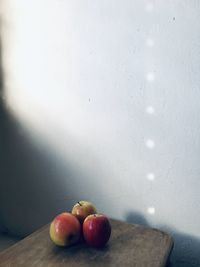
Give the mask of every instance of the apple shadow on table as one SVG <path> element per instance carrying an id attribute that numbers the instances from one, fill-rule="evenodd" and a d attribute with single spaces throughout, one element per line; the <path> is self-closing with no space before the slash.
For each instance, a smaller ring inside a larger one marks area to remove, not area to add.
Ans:
<path id="1" fill-rule="evenodd" d="M 89 262 L 91 266 L 95 265 L 95 267 L 98 262 L 100 267 L 102 263 L 102 259 L 108 263 L 110 262 L 110 254 L 107 252 L 110 250 L 110 246 L 109 242 L 102 248 L 97 248 L 91 247 L 88 245 L 83 241 L 83 242 L 76 244 L 66 248 L 67 247 L 59 247 L 52 244 L 52 252 L 54 256 L 59 257 L 60 257 L 68 263 L 68 265 L 71 260 L 73 261 L 78 257 L 79 262 L 83 263 L 81 264 L 87 266 Z"/>
<path id="2" fill-rule="evenodd" d="M 167 267 L 199 267 L 200 265 L 200 239 L 197 238 L 191 235 L 184 233 L 182 233 L 176 229 L 168 226 L 166 225 L 161 225 L 157 226 L 151 225 L 145 217 L 145 216 L 140 213 L 132 211 L 127 214 L 126 214 L 125 218 L 127 222 L 137 224 L 143 225 L 149 227 L 157 228 L 168 233 L 172 235 L 174 240 L 174 245 L 170 258 L 169 262 L 167 263 Z"/>

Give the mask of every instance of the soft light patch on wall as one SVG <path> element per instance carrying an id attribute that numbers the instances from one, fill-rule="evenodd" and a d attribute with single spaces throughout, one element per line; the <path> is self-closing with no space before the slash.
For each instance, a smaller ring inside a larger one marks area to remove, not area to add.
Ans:
<path id="1" fill-rule="evenodd" d="M 146 79 L 148 82 L 154 82 L 155 80 L 155 74 L 153 72 L 149 72 L 148 74 L 147 72 Z"/>
<path id="2" fill-rule="evenodd" d="M 151 13 L 152 12 L 154 8 L 154 4 L 151 2 L 150 2 L 146 4 L 145 8 L 147 12 Z"/>
<path id="3" fill-rule="evenodd" d="M 155 214 L 155 207 L 151 206 L 152 207 L 148 207 L 147 212 L 148 214 L 153 215 Z"/>
<path id="4" fill-rule="evenodd" d="M 146 177 L 148 181 L 149 180 L 150 181 L 154 181 L 155 179 L 155 174 L 153 173 L 148 173 Z"/>
<path id="5" fill-rule="evenodd" d="M 153 149 L 155 147 L 155 143 L 154 140 L 150 139 L 147 139 L 145 145 L 146 143 L 146 147 L 150 149 Z"/>
<path id="6" fill-rule="evenodd" d="M 146 46 L 149 47 L 153 47 L 155 45 L 155 41 L 151 38 L 150 37 L 146 39 Z"/>
<path id="7" fill-rule="evenodd" d="M 155 110 L 153 106 L 148 106 L 147 105 L 146 110 L 147 113 L 152 115 L 155 114 Z"/>

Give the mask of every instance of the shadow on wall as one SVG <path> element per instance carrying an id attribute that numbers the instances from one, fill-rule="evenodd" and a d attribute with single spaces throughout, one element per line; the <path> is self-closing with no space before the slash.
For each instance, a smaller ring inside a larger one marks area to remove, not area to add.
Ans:
<path id="1" fill-rule="evenodd" d="M 59 168 L 58 163 L 53 160 L 48 151 L 44 151 L 41 147 L 34 146 L 20 124 L 13 117 L 6 108 L 3 97 L 3 72 L 0 68 L 0 230 L 6 230 L 12 234 L 23 237 L 51 220 L 56 213 L 69 209 L 74 201 L 74 194 L 66 177 L 71 176 L 70 169 L 65 163 L 65 175 L 60 180 Z M 62 179 L 65 180 L 65 188 L 61 182 Z M 66 198 L 61 200 L 59 196 Z M 2 66 L 0 57 L 0 67 Z"/>
<path id="2" fill-rule="evenodd" d="M 63 208 L 67 209 L 67 202 L 70 203 L 67 199 L 73 199 L 73 194 L 70 189 L 70 184 L 68 191 L 61 185 L 57 168 L 59 168 L 45 152 L 34 146 L 23 132 L 21 127 L 6 110 L 3 104 L 1 102 L 0 109 L 0 146 L 1 150 L 0 185 L 0 216 L 1 224 L 17 235 L 24 236 L 28 234 L 49 221 L 53 216 Z M 66 207 L 63 207 L 59 202 L 58 195 L 66 197 Z M 66 177 L 71 174 L 66 172 Z"/>
<path id="3" fill-rule="evenodd" d="M 200 265 L 200 239 L 194 237 L 180 232 L 177 229 L 171 228 L 165 225 L 159 225 L 158 228 L 169 233 L 173 236 L 174 240 L 174 247 L 170 258 L 170 262 L 168 263 L 167 267 L 199 267 Z M 142 224 L 143 225 L 150 227 L 155 227 L 151 225 L 150 225 L 146 218 L 141 214 L 137 212 L 129 212 L 126 216 L 126 221 L 130 223 Z"/>
<path id="4" fill-rule="evenodd" d="M 54 216 L 60 212 L 71 210 L 72 205 L 77 201 L 81 199 L 87 199 L 91 201 L 95 198 L 99 199 L 103 199 L 101 190 L 98 185 L 102 183 L 99 178 L 88 166 L 96 163 L 100 164 L 99 159 L 96 158 L 91 151 L 85 150 L 84 146 L 80 146 L 73 139 L 67 140 L 67 135 L 65 141 L 69 142 L 74 155 L 73 159 L 69 151 L 63 156 L 55 144 L 49 144 L 44 138 L 40 138 L 36 132 L 30 133 L 31 129 L 27 129 L 25 125 L 20 123 L 20 120 L 16 119 L 9 110 L 6 105 L 3 95 L 3 71 L 0 71 L 1 79 L 0 116 L 0 228 L 6 228 L 9 233 L 23 237 L 29 234 L 41 226 L 49 222 Z M 76 157 L 76 152 L 80 154 L 86 154 L 92 164 L 80 165 L 80 158 Z M 56 138 L 57 129 L 51 127 L 51 131 L 55 131 Z M 87 192 L 92 191 L 89 198 Z M 2 65 L 0 60 L 0 66 Z"/>
<path id="5" fill-rule="evenodd" d="M 100 200 L 102 197 L 101 190 L 93 185 L 97 182 L 93 179 L 93 175 L 83 166 L 80 166 L 78 160 L 73 161 L 70 157 L 70 155 L 60 158 L 59 152 L 52 148 L 52 146 L 45 143 L 38 142 L 34 142 L 31 135 L 16 118 L 10 113 L 5 104 L 3 93 L 3 72 L 1 69 L 0 73 L 1 77 L 0 102 L 0 231 L 5 230 L 12 234 L 23 237 L 29 234 L 43 225 L 49 222 L 58 213 L 71 210 L 72 205 L 78 200 L 86 198 L 93 201 L 92 197 L 97 195 Z M 70 139 L 70 146 L 84 152 L 84 147 L 81 148 Z M 86 190 L 89 184 L 92 189 L 92 193 L 89 199 Z M 87 151 L 87 156 L 94 160 L 94 156 Z"/>

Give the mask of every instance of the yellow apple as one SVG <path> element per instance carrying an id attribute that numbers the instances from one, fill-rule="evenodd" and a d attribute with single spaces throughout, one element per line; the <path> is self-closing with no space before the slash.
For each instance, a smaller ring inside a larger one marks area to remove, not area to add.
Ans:
<path id="1" fill-rule="evenodd" d="M 76 203 L 72 209 L 72 214 L 77 217 L 81 224 L 82 224 L 86 217 L 89 215 L 97 213 L 95 206 L 90 202 L 88 201 L 80 201 Z"/>

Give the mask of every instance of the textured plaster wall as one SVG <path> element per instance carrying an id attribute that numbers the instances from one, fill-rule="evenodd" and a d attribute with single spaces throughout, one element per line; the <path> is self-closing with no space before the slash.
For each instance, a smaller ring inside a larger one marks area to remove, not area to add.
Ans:
<path id="1" fill-rule="evenodd" d="M 89 199 L 95 202 L 98 209 L 112 217 L 137 223 L 141 223 L 166 230 L 175 236 L 175 248 L 172 257 L 172 266 L 200 266 L 199 250 L 200 244 L 200 164 L 200 72 L 200 4 L 198 0 L 179 0 L 87 1 L 44 0 L 40 1 L 4 0 L 2 4 L 2 30 L 5 89 L 3 99 L 6 106 L 1 109 L 1 123 L 5 138 L 0 141 L 6 155 L 1 178 L 1 204 L 0 211 L 1 219 L 12 231 L 22 235 L 28 233 L 48 220 L 57 212 L 68 208 L 78 199 Z"/>

